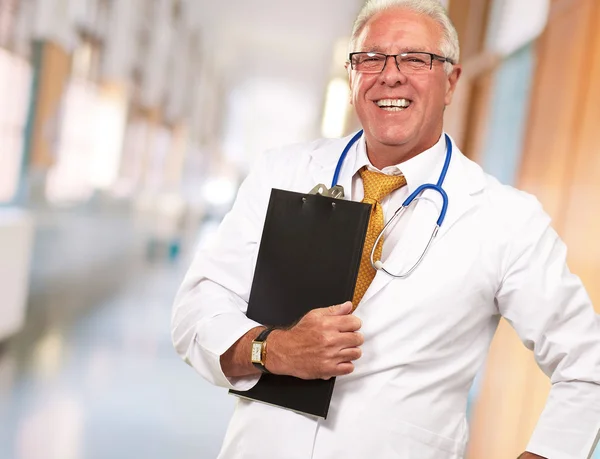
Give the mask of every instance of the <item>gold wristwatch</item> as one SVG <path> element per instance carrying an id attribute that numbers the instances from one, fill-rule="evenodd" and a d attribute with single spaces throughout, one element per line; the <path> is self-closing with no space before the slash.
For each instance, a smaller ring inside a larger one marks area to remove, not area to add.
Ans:
<path id="1" fill-rule="evenodd" d="M 253 340 L 251 350 L 251 361 L 254 366 L 264 373 L 270 373 L 265 366 L 267 347 L 266 340 L 268 336 L 275 328 L 267 328 L 261 332 L 255 340 Z"/>

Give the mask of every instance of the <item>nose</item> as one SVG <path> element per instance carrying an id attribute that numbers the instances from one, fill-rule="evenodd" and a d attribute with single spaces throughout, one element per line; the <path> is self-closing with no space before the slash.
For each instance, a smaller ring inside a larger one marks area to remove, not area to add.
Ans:
<path id="1" fill-rule="evenodd" d="M 394 56 L 388 56 L 385 63 L 384 67 L 379 76 L 379 78 L 383 84 L 390 86 L 395 86 L 398 84 L 404 84 L 407 79 L 406 75 L 401 71 Z"/>

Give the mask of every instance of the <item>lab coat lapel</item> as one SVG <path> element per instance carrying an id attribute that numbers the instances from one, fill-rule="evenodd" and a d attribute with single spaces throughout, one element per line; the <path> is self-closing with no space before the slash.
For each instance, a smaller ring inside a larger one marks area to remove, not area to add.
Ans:
<path id="1" fill-rule="evenodd" d="M 473 195 L 484 187 L 484 176 L 479 166 L 469 161 L 455 146 L 451 163 L 443 187 L 448 196 L 448 207 L 445 219 L 441 226 L 433 245 L 439 242 L 458 220 L 468 212 L 474 205 Z M 432 204 L 420 199 L 415 205 L 414 212 L 406 217 L 409 221 L 402 234 L 401 241 L 393 248 L 388 257 L 384 262 L 387 270 L 393 273 L 405 272 L 412 267 L 424 249 L 430 237 L 437 217 L 431 215 Z M 394 279 L 386 273 L 379 271 L 363 297 L 361 304 L 367 301 Z M 432 190 L 428 190 L 423 193 L 423 196 L 438 202 L 438 193 Z M 441 166 L 430 178 L 429 183 L 436 183 L 439 177 Z M 410 241 L 410 243 L 403 243 L 403 241 Z"/>

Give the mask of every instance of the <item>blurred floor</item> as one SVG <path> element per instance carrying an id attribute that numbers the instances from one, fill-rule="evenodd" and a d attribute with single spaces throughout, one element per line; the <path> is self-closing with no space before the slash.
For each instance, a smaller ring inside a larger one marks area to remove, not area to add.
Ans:
<path id="1" fill-rule="evenodd" d="M 124 221 L 103 219 L 107 226 L 104 239 L 98 238 L 94 255 L 81 253 L 83 249 L 71 251 L 71 256 L 56 257 L 62 246 L 71 246 L 86 232 L 69 235 L 67 227 L 73 229 L 73 221 L 38 235 L 35 252 L 36 267 L 26 330 L 0 348 L 0 459 L 93 459 L 148 458 L 207 459 L 216 457 L 234 401 L 224 390 L 211 387 L 181 361 L 172 348 L 169 329 L 171 304 L 188 262 L 146 261 L 135 231 Z M 102 226 L 80 216 L 78 230 L 86 229 L 90 239 Z"/>

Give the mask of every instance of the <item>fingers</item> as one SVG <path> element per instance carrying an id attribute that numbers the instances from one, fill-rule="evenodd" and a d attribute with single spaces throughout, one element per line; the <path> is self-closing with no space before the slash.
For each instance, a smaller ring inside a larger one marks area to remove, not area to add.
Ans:
<path id="1" fill-rule="evenodd" d="M 353 347 L 355 348 L 347 348 L 340 351 L 339 355 L 340 359 L 344 362 L 349 362 L 357 360 L 361 358 L 362 354 L 362 350 L 357 347 Z"/>
<path id="2" fill-rule="evenodd" d="M 353 332 L 349 333 L 345 333 L 340 335 L 340 339 L 339 344 L 341 349 L 352 348 L 362 346 L 364 343 L 364 337 L 361 333 L 357 332 Z"/>
<path id="3" fill-rule="evenodd" d="M 325 308 L 321 308 L 320 310 L 323 315 L 336 316 L 341 316 L 350 314 L 352 311 L 352 303 L 348 301 L 339 305 L 330 306 Z"/>
<path id="4" fill-rule="evenodd" d="M 339 359 L 338 363 L 326 370 L 327 377 L 321 375 L 321 379 L 325 379 L 327 380 L 333 377 L 341 376 L 350 374 L 355 370 L 355 366 L 353 362 L 357 360 L 362 356 L 362 352 L 360 348 L 350 348 L 341 350 L 336 358 Z"/>
<path id="5" fill-rule="evenodd" d="M 347 375 L 353 372 L 354 370 L 354 364 L 350 362 L 343 362 L 339 364 L 338 364 L 336 368 L 336 374 L 333 376 L 340 376 Z"/>
<path id="6" fill-rule="evenodd" d="M 328 349 L 333 352 L 336 353 L 344 349 L 355 348 L 364 345 L 364 336 L 359 332 L 347 332 L 345 333 L 337 333 L 334 335 L 328 335 L 327 337 L 323 337 L 322 342 L 323 349 Z"/>
<path id="7" fill-rule="evenodd" d="M 336 329 L 340 332 L 355 332 L 359 330 L 362 325 L 362 321 L 357 317 L 353 315 L 348 315 L 344 316 L 335 318 L 335 325 Z"/>

